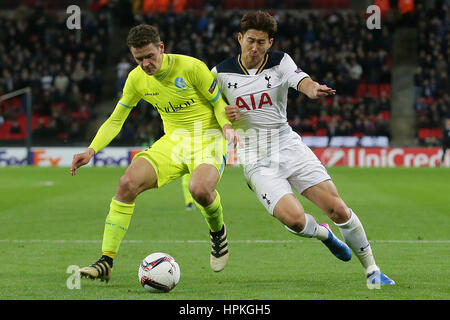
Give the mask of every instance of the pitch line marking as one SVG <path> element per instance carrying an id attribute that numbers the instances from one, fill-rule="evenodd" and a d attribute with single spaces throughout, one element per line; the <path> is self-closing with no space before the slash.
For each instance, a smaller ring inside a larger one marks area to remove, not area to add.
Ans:
<path id="1" fill-rule="evenodd" d="M 68 243 L 66 244 L 87 243 L 101 243 L 103 240 L 85 240 L 41 239 L 0 239 L 0 243 L 50 243 L 61 244 Z M 260 244 L 279 244 L 309 242 L 308 239 L 302 240 L 282 240 L 260 239 L 254 239 L 252 240 L 229 240 L 229 243 L 237 243 Z M 388 243 L 411 244 L 449 244 L 450 240 L 369 240 L 370 243 Z M 210 244 L 210 240 L 123 240 L 122 243 L 158 243 L 173 244 L 206 243 Z"/>

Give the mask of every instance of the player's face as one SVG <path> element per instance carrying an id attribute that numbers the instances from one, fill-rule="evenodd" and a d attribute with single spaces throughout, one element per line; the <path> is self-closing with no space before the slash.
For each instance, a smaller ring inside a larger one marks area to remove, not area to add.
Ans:
<path id="1" fill-rule="evenodd" d="M 238 35 L 238 40 L 240 44 L 241 48 L 241 56 L 244 63 L 247 69 L 252 69 L 257 67 L 263 60 L 267 50 L 269 50 L 273 43 L 273 38 L 269 38 L 268 33 L 263 31 L 253 29 L 249 29 L 242 35 L 240 32 Z"/>
<path id="2" fill-rule="evenodd" d="M 161 67 L 163 59 L 164 47 L 163 42 L 160 42 L 159 46 L 155 46 L 155 45 L 151 43 L 141 48 L 137 48 L 131 47 L 130 50 L 135 60 L 140 66 L 148 75 L 152 75 L 159 71 Z"/>

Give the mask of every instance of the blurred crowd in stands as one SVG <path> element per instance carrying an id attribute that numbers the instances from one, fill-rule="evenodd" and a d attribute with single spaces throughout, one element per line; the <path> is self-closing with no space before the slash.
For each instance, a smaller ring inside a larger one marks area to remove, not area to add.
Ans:
<path id="1" fill-rule="evenodd" d="M 0 93 L 11 92 L 29 86 L 32 90 L 33 117 L 32 123 L 34 143 L 44 143 L 69 140 L 76 142 L 85 140 L 84 135 L 88 122 L 95 118 L 95 111 L 93 107 L 98 100 L 103 80 L 101 72 L 105 62 L 105 49 L 108 45 L 109 37 L 105 15 L 100 13 L 91 19 L 87 18 L 83 23 L 83 32 L 70 31 L 66 26 L 67 15 L 48 11 L 38 4 L 32 8 L 22 7 L 15 10 L 12 16 L 4 15 L 0 17 Z M 4 124 L 0 129 L 0 139 L 24 139 L 26 135 L 25 97 L 17 97 L 4 101 L 0 106 L 0 114 Z"/>
<path id="2" fill-rule="evenodd" d="M 424 10 L 418 11 L 418 58 L 419 56 L 418 66 L 414 76 L 415 94 L 415 104 L 414 106 L 416 113 L 417 135 L 420 142 L 427 145 L 439 145 L 442 138 L 443 119 L 450 118 L 450 81 L 449 77 L 450 71 L 450 0 L 440 1 L 441 5 L 431 10 Z"/>
<path id="3" fill-rule="evenodd" d="M 102 71 L 107 61 L 108 43 L 114 35 L 113 28 L 128 28 L 139 23 L 158 25 L 167 52 L 191 55 L 202 60 L 211 68 L 223 60 L 238 53 L 239 47 L 236 37 L 242 13 L 233 9 L 245 2 L 253 10 L 262 4 L 271 9 L 280 26 L 272 49 L 287 52 L 301 68 L 317 81 L 338 90 L 336 97 L 311 100 L 294 90 L 290 92 L 288 102 L 288 120 L 294 130 L 303 135 L 332 136 L 390 136 L 391 96 L 391 52 L 393 27 L 387 20 L 379 30 L 368 30 L 364 13 L 347 10 L 276 10 L 294 8 L 324 8 L 327 1 L 286 0 L 282 1 L 182 0 L 92 0 L 89 4 L 89 14 L 83 18 L 82 32 L 72 32 L 65 27 L 66 15 L 58 16 L 38 6 L 16 10 L 13 17 L 0 16 L 0 49 L 0 94 L 30 85 L 33 89 L 33 134 L 38 142 L 45 138 L 72 143 L 86 142 L 93 137 L 86 137 L 86 127 L 89 121 L 95 120 L 97 114 L 94 107 L 100 98 L 102 83 L 111 80 L 102 78 Z M 450 14 L 447 0 L 439 10 L 422 10 L 419 25 L 419 66 L 415 76 L 417 122 L 418 128 L 432 129 L 440 126 L 440 121 L 449 111 Z M 135 145 L 149 145 L 163 134 L 160 118 L 154 108 L 142 100 L 131 114 L 114 144 Z M 5 127 L 2 123 L 8 122 L 9 138 L 23 134 L 24 113 L 21 98 L 4 101 L 0 106 L 0 140 L 5 137 Z M 136 65 L 129 53 L 124 38 L 120 62 L 115 61 L 117 76 L 117 98 L 119 97 L 128 73 Z M 334 0 L 335 8 L 348 8 L 350 2 Z M 435 143 L 431 138 L 425 143 Z"/>
<path id="4" fill-rule="evenodd" d="M 294 90 L 290 91 L 288 103 L 288 120 L 294 130 L 303 135 L 332 136 L 390 136 L 390 128 L 389 124 L 391 107 L 390 101 L 391 63 L 390 53 L 392 40 L 390 26 L 386 23 L 381 30 L 370 30 L 366 28 L 365 16 L 361 13 L 324 10 L 307 13 L 301 11 L 279 10 L 273 12 L 279 24 L 272 50 L 288 52 L 300 68 L 309 74 L 312 78 L 337 90 L 337 95 L 333 98 L 311 100 Z M 134 12 L 132 25 L 139 23 L 146 23 L 158 26 L 167 52 L 191 55 L 204 61 L 211 68 L 223 60 L 240 52 L 236 36 L 240 25 L 241 13 L 233 10 L 219 10 L 211 4 L 201 11 L 183 14 L 160 13 L 156 15 L 140 10 Z M 136 116 L 134 128 L 139 128 L 139 120 L 143 119 L 147 121 L 148 117 Z M 123 56 L 128 58 L 130 68 L 135 65 L 126 49 Z M 136 108 L 135 114 L 148 113 L 148 108 Z M 125 58 L 118 66 L 118 72 L 124 69 Z"/>

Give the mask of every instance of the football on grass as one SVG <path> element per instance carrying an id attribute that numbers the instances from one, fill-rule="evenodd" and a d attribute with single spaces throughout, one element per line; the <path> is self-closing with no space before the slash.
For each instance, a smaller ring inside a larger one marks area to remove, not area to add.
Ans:
<path id="1" fill-rule="evenodd" d="M 167 292 L 173 289 L 178 284 L 180 277 L 180 269 L 178 264 L 171 255 L 164 253 L 152 253 L 145 258 L 140 265 L 138 275 L 141 285 L 147 290 L 153 292 Z"/>

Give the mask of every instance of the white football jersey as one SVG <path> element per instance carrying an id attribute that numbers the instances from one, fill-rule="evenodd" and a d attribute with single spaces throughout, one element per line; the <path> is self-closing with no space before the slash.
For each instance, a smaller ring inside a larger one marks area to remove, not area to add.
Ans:
<path id="1" fill-rule="evenodd" d="M 288 54 L 274 51 L 267 53 L 259 69 L 247 70 L 243 65 L 239 56 L 225 60 L 211 70 L 216 76 L 219 88 L 229 104 L 236 104 L 240 110 L 240 119 L 232 123 L 233 127 L 241 137 L 244 144 L 243 148 L 236 148 L 240 163 L 243 167 L 243 172 L 249 186 L 263 205 L 272 214 L 277 202 L 286 194 L 292 193 L 294 189 L 299 193 L 323 181 L 331 179 L 326 170 L 310 148 L 303 143 L 300 136 L 292 130 L 287 121 L 287 100 L 289 88 L 297 89 L 300 82 L 309 76 L 299 68 Z"/>
<path id="2" fill-rule="evenodd" d="M 301 81 L 310 76 L 299 68 L 288 54 L 276 51 L 266 53 L 262 65 L 257 69 L 247 70 L 242 64 L 240 55 L 225 60 L 211 70 L 216 76 L 220 90 L 229 104 L 236 104 L 240 110 L 240 119 L 232 123 L 234 127 L 244 139 L 244 149 L 251 149 L 254 140 L 245 138 L 254 138 L 261 141 L 261 134 L 264 130 L 264 137 L 273 136 L 274 131 L 281 135 L 292 131 L 287 121 L 287 103 L 288 91 L 290 87 L 296 89 Z"/>
<path id="3" fill-rule="evenodd" d="M 275 51 L 267 53 L 261 65 L 258 69 L 253 69 L 247 70 L 241 62 L 240 55 L 225 60 L 212 69 L 218 80 L 219 87 L 223 95 L 230 104 L 236 104 L 240 109 L 240 119 L 233 123 L 233 127 L 242 129 L 257 128 L 263 128 L 267 129 L 278 128 L 287 124 L 286 112 L 288 91 L 289 87 L 296 89 L 300 81 L 309 76 L 299 68 L 288 54 Z"/>

